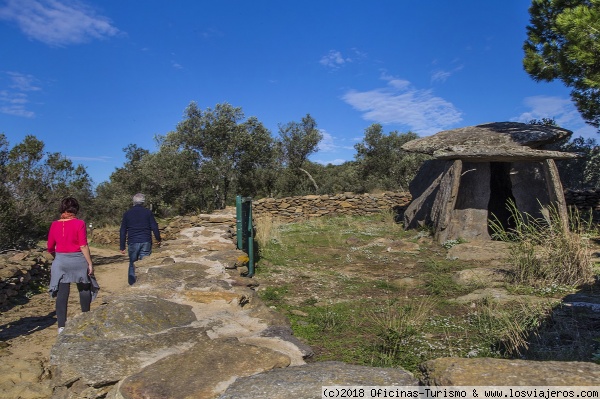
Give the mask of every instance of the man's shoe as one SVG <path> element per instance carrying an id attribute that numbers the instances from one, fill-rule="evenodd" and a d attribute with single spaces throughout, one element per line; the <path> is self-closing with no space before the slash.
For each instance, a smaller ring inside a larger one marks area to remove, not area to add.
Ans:
<path id="1" fill-rule="evenodd" d="M 129 285 L 133 285 L 136 281 L 136 276 L 132 275 L 128 275 L 128 281 Z"/>

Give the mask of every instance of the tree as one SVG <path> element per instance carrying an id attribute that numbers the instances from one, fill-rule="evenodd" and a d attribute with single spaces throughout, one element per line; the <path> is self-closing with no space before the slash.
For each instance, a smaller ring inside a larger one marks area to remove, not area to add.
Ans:
<path id="1" fill-rule="evenodd" d="M 168 133 L 164 141 L 164 145 L 173 146 L 179 151 L 191 151 L 198 155 L 198 167 L 197 171 L 202 181 L 208 184 L 213 198 L 210 208 L 222 209 L 229 203 L 234 193 L 241 189 L 245 190 L 246 195 L 252 195 L 254 187 L 249 179 L 257 170 L 271 166 L 275 152 L 275 145 L 268 130 L 254 117 L 244 121 L 244 115 L 241 109 L 226 103 L 216 105 L 214 109 L 200 110 L 194 101 L 185 110 L 185 119 L 177 125 L 176 131 Z"/>
<path id="2" fill-rule="evenodd" d="M 561 151 L 578 153 L 580 157 L 573 159 L 556 161 L 561 178 L 564 187 L 574 189 L 600 188 L 600 148 L 595 139 L 585 139 L 581 136 L 559 146 Z"/>
<path id="3" fill-rule="evenodd" d="M 579 137 L 571 139 L 570 136 L 557 142 L 545 146 L 545 149 L 576 153 L 580 156 L 574 159 L 557 160 L 556 163 L 561 179 L 564 188 L 576 189 L 593 188 L 600 188 L 600 148 L 595 139 L 586 139 Z M 559 127 L 553 118 L 543 118 L 539 120 L 534 119 L 528 122 L 529 124 L 540 125 L 547 125 Z"/>
<path id="4" fill-rule="evenodd" d="M 572 88 L 571 97 L 584 120 L 596 128 L 600 128 L 600 64 L 598 60 L 600 56 L 600 0 L 534 0 L 529 8 L 530 24 L 527 28 L 527 39 L 523 46 L 525 55 L 523 61 L 524 69 L 536 81 L 552 81 L 559 78 L 568 87 Z"/>
<path id="5" fill-rule="evenodd" d="M 140 164 L 140 170 L 144 183 L 144 191 L 154 202 L 154 210 L 158 212 L 163 216 L 179 215 L 202 209 L 207 209 L 208 205 L 205 184 L 198 172 L 198 155 L 190 150 L 178 151 L 176 147 L 162 143 L 160 144 L 159 151 L 145 156 Z"/>
<path id="6" fill-rule="evenodd" d="M 90 209 L 92 197 L 91 181 L 83 165 L 74 166 L 72 162 L 59 153 L 49 153 L 44 151 L 44 143 L 31 135 L 26 136 L 23 141 L 10 149 L 4 134 L 0 134 L 0 169 L 2 177 L 0 177 L 0 232 L 0 249 L 22 247 L 35 244 L 36 240 L 42 239 L 47 233 L 47 229 L 51 221 L 57 217 L 58 206 L 61 199 L 67 196 L 75 196 L 82 206 L 81 218 L 85 216 Z"/>
<path id="7" fill-rule="evenodd" d="M 294 195 L 298 193 L 298 189 L 302 184 L 302 180 L 308 179 L 316 190 L 318 190 L 318 185 L 311 174 L 303 167 L 309 156 L 318 151 L 318 146 L 324 135 L 318 130 L 316 121 L 308 114 L 299 122 L 290 122 L 284 125 L 279 125 L 279 144 L 282 158 L 282 162 L 287 168 L 280 181 L 280 185 L 284 192 Z"/>
<path id="8" fill-rule="evenodd" d="M 136 193 L 141 192 L 146 192 L 147 182 L 143 173 L 143 169 L 141 165 L 144 158 L 150 154 L 150 151 L 137 146 L 136 144 L 130 144 L 123 149 L 127 162 L 121 167 L 116 169 L 109 177 L 109 181 L 101 183 L 97 186 L 93 209 L 93 213 L 94 223 L 99 226 L 120 223 L 122 213 L 127 210 L 131 203 L 132 196 Z M 151 202 L 151 198 L 148 198 L 148 202 Z"/>
<path id="9" fill-rule="evenodd" d="M 396 131 L 391 132 L 387 135 L 384 134 L 382 124 L 373 124 L 366 129 L 363 141 L 355 145 L 357 152 L 355 156 L 358 166 L 358 173 L 363 182 L 365 192 L 375 189 L 392 190 L 407 190 L 408 186 L 424 160 L 428 159 L 427 155 L 410 153 L 401 149 L 401 146 L 407 142 L 418 138 L 417 134 L 410 132 L 401 134 Z"/>

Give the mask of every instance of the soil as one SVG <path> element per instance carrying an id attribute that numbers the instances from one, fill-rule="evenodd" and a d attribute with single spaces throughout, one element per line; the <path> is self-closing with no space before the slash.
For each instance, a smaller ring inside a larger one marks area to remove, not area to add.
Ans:
<path id="1" fill-rule="evenodd" d="M 55 302 L 46 292 L 34 295 L 30 299 L 22 298 L 21 303 L 16 305 L 0 314 L 0 398 L 47 398 L 51 392 L 48 382 L 50 375 L 49 359 L 51 347 L 56 343 L 57 331 L 55 308 Z M 101 305 L 107 298 L 128 288 L 127 278 L 128 258 L 115 249 L 91 248 L 95 269 L 95 274 L 101 286 L 98 296 L 92 303 L 92 309 Z M 78 293 L 75 284 L 71 284 L 67 320 L 80 312 Z"/>

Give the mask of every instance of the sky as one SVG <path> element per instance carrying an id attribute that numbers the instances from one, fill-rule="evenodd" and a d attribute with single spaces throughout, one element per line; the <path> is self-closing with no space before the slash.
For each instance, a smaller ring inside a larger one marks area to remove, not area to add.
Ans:
<path id="1" fill-rule="evenodd" d="M 204 0 L 0 0 L 0 132 L 5 134 L 11 148 L 30 134 L 43 141 L 47 152 L 59 152 L 77 164 L 85 166 L 95 185 L 110 179 L 110 174 L 126 162 L 124 150 L 130 143 L 153 152 L 157 150 L 155 137 L 175 130 L 190 102 L 196 102 L 203 111 L 225 102 L 241 108 L 246 118 L 254 116 L 277 137 L 280 125 L 300 121 L 308 113 L 315 119 L 324 137 L 317 152 L 310 157 L 313 162 L 338 164 L 355 159 L 354 145 L 363 140 L 365 129 L 375 123 L 383 124 L 384 132 L 412 132 L 424 137 L 440 131 L 489 122 L 512 121 L 527 122 L 532 119 L 553 118 L 561 126 L 574 132 L 573 137 L 600 138 L 594 128 L 584 123 L 569 98 L 569 90 L 560 82 L 536 82 L 522 69 L 523 48 L 529 17 L 530 0 L 483 1 L 479 0 L 251 0 L 208 1 Z"/>

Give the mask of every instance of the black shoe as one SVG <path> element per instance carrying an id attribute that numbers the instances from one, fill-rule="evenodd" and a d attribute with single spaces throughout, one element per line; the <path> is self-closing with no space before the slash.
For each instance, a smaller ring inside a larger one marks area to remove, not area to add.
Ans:
<path id="1" fill-rule="evenodd" d="M 132 275 L 128 275 L 128 281 L 129 285 L 133 285 L 136 281 L 136 276 Z"/>

